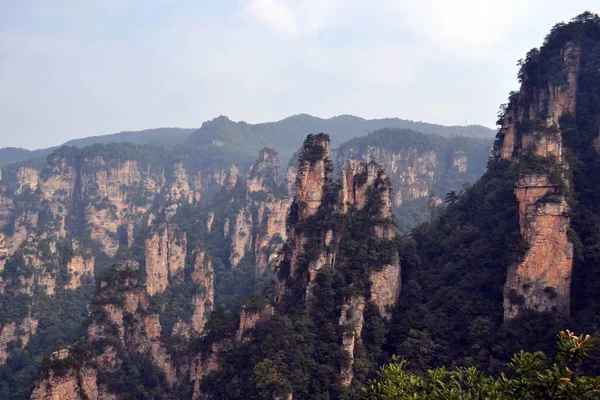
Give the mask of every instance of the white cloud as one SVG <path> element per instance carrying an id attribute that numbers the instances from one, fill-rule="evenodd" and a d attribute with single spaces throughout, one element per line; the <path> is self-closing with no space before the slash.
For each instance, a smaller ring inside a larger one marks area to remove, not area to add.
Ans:
<path id="1" fill-rule="evenodd" d="M 279 31 L 292 36 L 297 36 L 308 35 L 317 33 L 329 25 L 336 9 L 339 4 L 339 0 L 250 0 L 245 2 L 245 9 L 250 17 Z"/>
<path id="2" fill-rule="evenodd" d="M 462 57 L 480 60 L 493 57 L 497 47 L 512 39 L 508 34 L 514 26 L 521 23 L 530 10 L 530 0 L 506 0 L 502 1 L 468 0 L 457 1 L 439 0 L 423 0 L 417 1 L 393 0 L 386 1 L 397 11 L 408 26 L 416 33 L 438 47 L 442 52 L 449 53 Z"/>
<path id="3" fill-rule="evenodd" d="M 251 0 L 248 5 L 248 11 L 261 22 L 271 26 L 290 35 L 296 35 L 298 32 L 298 27 L 294 13 L 288 5 L 276 0 Z"/>

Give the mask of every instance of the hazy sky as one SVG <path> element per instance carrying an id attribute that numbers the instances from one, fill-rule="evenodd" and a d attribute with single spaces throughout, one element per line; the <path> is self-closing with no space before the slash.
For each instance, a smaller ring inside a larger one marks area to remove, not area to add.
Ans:
<path id="1" fill-rule="evenodd" d="M 567 20 L 586 10 L 600 12 L 598 1 L 539 0 L 470 0 L 466 1 L 430 0 L 121 0 L 0 0 L 0 146 L 18 146 L 32 149 L 59 144 L 71 138 L 165 126 L 198 127 L 206 120 L 224 114 L 235 120 L 254 122 L 277 120 L 293 114 L 308 113 L 323 117 L 349 113 L 367 118 L 396 117 L 445 124 L 481 124 L 493 127 L 499 105 L 506 100 L 509 91 L 517 88 L 516 63 L 530 48 L 539 46 L 554 23 Z"/>

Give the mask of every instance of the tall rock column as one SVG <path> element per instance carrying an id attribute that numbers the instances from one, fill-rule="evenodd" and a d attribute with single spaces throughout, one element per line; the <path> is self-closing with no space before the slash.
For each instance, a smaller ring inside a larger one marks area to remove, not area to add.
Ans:
<path id="1" fill-rule="evenodd" d="M 319 134 L 315 135 L 309 135 L 305 141 L 299 157 L 299 169 L 296 180 L 297 193 L 297 198 L 300 218 L 304 219 L 315 214 L 323 199 L 324 187 L 331 179 L 332 164 L 329 158 L 329 137 L 324 134 Z"/>
<path id="2" fill-rule="evenodd" d="M 504 292 L 504 316 L 505 322 L 517 316 L 520 310 L 553 311 L 569 314 L 573 245 L 568 241 L 567 232 L 570 224 L 569 209 L 565 196 L 569 184 L 563 171 L 568 168 L 564 155 L 560 123 L 563 116 L 575 115 L 580 58 L 580 49 L 573 42 L 567 42 L 559 53 L 562 59 L 565 84 L 557 85 L 549 81 L 545 83 L 531 77 L 537 74 L 536 68 L 546 68 L 546 66 L 524 64 L 521 70 L 522 84 L 520 92 L 511 95 L 510 103 L 506 110 L 500 134 L 502 140 L 499 157 L 510 161 L 515 165 L 525 163 L 527 167 L 530 159 L 543 160 L 545 167 L 525 168 L 515 186 L 515 193 L 519 206 L 520 231 L 523 238 L 530 246 L 522 261 L 509 267 Z"/>

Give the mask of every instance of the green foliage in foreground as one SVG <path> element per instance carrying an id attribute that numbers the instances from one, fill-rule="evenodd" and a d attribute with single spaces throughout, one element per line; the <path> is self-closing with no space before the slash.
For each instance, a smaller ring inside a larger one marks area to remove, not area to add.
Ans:
<path id="1" fill-rule="evenodd" d="M 588 358 L 595 345 L 596 340 L 587 335 L 576 335 L 568 330 L 559 333 L 558 350 L 555 357 L 550 357 L 539 351 L 531 353 L 522 350 L 514 356 L 508 366 L 510 373 L 497 378 L 486 375 L 474 367 L 449 370 L 443 367 L 430 370 L 423 376 L 412 373 L 406 370 L 407 362 L 394 357 L 391 363 L 382 367 L 377 378 L 363 389 L 361 399 L 368 400 L 470 399 L 475 400 L 514 399 L 519 400 L 556 399 L 600 399 L 600 376 L 596 377 L 582 376 L 578 374 L 580 364 L 584 359 Z"/>

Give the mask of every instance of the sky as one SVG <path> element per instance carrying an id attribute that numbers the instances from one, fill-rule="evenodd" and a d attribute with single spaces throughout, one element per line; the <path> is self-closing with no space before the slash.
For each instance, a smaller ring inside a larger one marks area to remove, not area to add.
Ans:
<path id="1" fill-rule="evenodd" d="M 12 146 L 33 149 L 57 145 L 74 138 L 159 127 L 198 128 L 205 121 L 220 115 L 253 123 L 279 120 L 294 114 L 307 113 L 326 118 L 347 113 L 367 118 L 395 117 L 448 125 L 479 124 L 493 128 L 499 106 L 517 86 L 517 62 L 530 48 L 539 47 L 553 24 L 570 19 L 586 10 L 600 13 L 598 0 L 460 0 L 147 0 L 0 0 L 0 147 Z"/>

